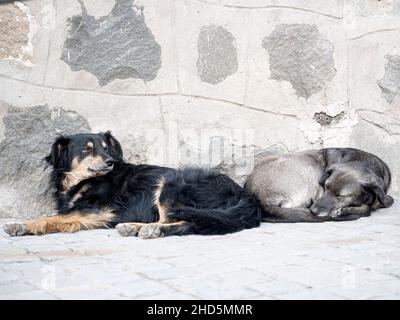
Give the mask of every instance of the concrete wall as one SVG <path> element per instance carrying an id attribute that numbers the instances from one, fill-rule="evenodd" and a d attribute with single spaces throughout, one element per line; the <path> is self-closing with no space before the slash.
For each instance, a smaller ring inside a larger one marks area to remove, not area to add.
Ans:
<path id="1" fill-rule="evenodd" d="M 48 198 L 47 173 L 40 165 L 40 160 L 48 151 L 54 137 L 62 133 L 111 130 L 124 146 L 126 160 L 133 162 L 144 162 L 174 166 L 188 163 L 221 167 L 239 181 L 243 180 L 261 154 L 335 146 L 357 147 L 377 154 L 390 165 L 394 178 L 392 194 L 400 196 L 400 42 L 400 0 L 251 0 L 81 0 L 31 0 L 0 5 L 0 169 L 0 216 L 26 217 L 51 212 L 51 203 Z"/>

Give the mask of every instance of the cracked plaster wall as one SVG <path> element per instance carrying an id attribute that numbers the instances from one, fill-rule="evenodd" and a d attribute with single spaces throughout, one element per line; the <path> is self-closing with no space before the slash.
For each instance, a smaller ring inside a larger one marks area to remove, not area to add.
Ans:
<path id="1" fill-rule="evenodd" d="M 48 172 L 43 170 L 39 160 L 45 155 L 54 136 L 65 132 L 112 130 L 124 146 L 126 160 L 136 163 L 143 162 L 175 166 L 188 163 L 217 166 L 242 183 L 260 157 L 267 154 L 335 146 L 360 148 L 375 153 L 388 163 L 393 173 L 392 195 L 400 196 L 400 41 L 400 0 L 313 1 L 297 0 L 181 0 L 79 0 L 73 1 L 31 0 L 0 4 L 0 25 L 2 30 L 9 30 L 0 34 L 0 217 L 26 217 L 52 212 L 46 181 Z"/>

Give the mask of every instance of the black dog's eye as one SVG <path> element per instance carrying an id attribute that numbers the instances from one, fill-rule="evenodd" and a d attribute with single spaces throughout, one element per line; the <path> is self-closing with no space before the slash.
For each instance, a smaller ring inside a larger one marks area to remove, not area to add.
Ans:
<path id="1" fill-rule="evenodd" d="M 103 150 L 107 151 L 108 149 L 108 144 L 106 142 L 102 141 L 101 144 L 101 145 L 103 149 Z"/>
<path id="2" fill-rule="evenodd" d="M 82 149 L 83 154 L 84 153 L 87 153 L 91 151 L 92 149 L 93 148 L 86 147 Z"/>

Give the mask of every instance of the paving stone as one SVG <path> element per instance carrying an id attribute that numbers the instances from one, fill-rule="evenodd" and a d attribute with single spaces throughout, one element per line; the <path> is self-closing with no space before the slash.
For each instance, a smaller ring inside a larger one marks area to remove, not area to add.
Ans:
<path id="1" fill-rule="evenodd" d="M 266 281 L 258 283 L 256 286 L 252 287 L 252 289 L 257 291 L 263 297 L 269 297 L 276 298 L 277 295 L 279 295 L 306 289 L 307 287 L 301 284 L 286 280 L 281 278 L 278 278 L 273 281 Z"/>
<path id="2" fill-rule="evenodd" d="M 292 292 L 289 292 L 282 294 L 275 295 L 278 299 L 299 300 L 331 300 L 344 299 L 339 296 L 333 293 L 327 292 L 329 291 L 310 289 L 303 289 L 305 290 L 300 290 Z"/>
<path id="3" fill-rule="evenodd" d="M 195 298 L 197 298 L 189 294 L 184 293 L 177 291 L 172 290 L 170 291 L 165 291 L 159 294 L 145 296 L 141 297 L 137 297 L 137 299 L 156 300 L 167 300 L 171 299 L 178 300 L 190 300 Z"/>
<path id="4" fill-rule="evenodd" d="M 86 299 L 120 299 L 124 297 L 111 291 L 107 288 L 98 286 L 82 285 L 82 286 L 63 288 L 58 289 L 52 292 L 53 295 L 59 299 L 72 300 L 79 299 L 77 300 Z"/>
<path id="5" fill-rule="evenodd" d="M 116 286 L 112 286 L 109 290 L 118 294 L 132 298 L 143 297 L 159 294 L 161 292 L 169 290 L 168 286 L 149 279 L 142 278 L 142 281 L 133 280 L 135 281 L 127 281 L 120 283 Z"/>
<path id="6" fill-rule="evenodd" d="M 170 287 L 178 289 L 183 292 L 191 294 L 199 298 L 206 299 L 237 299 L 242 298 L 242 299 L 254 297 L 259 295 L 259 292 L 252 289 L 246 288 L 245 284 L 239 285 L 220 281 L 215 279 L 209 278 L 205 278 L 198 276 L 188 277 L 177 279 L 162 281 L 170 286 Z"/>
<path id="7" fill-rule="evenodd" d="M 35 290 L 31 291 L 21 292 L 15 294 L 5 295 L 1 295 L 0 293 L 0 300 L 54 300 L 57 298 L 56 297 L 43 291 L 39 290 Z"/>
<path id="8" fill-rule="evenodd" d="M 0 286 L 1 284 L 5 284 L 7 283 L 16 281 L 19 279 L 18 275 L 14 272 L 9 272 L 2 270 L 0 270 Z"/>
<path id="9" fill-rule="evenodd" d="M 24 282 L 20 281 L 19 281 L 15 283 L 3 284 L 0 285 L 0 295 L 6 296 L 13 296 L 13 295 L 28 291 L 32 291 L 37 288 L 34 287 L 34 286 Z"/>

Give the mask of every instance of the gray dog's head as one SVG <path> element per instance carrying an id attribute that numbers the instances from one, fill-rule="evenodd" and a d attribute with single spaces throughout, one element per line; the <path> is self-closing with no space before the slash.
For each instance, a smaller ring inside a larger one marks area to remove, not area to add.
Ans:
<path id="1" fill-rule="evenodd" d="M 386 194 L 385 185 L 383 179 L 374 173 L 369 171 L 356 163 L 343 163 L 334 165 L 326 169 L 321 178 L 320 183 L 324 188 L 324 192 L 321 197 L 314 202 L 309 210 L 315 215 L 322 216 L 327 216 L 338 210 L 348 207 L 358 207 L 362 205 L 368 205 L 373 209 L 387 207 L 393 205 L 393 198 Z"/>

